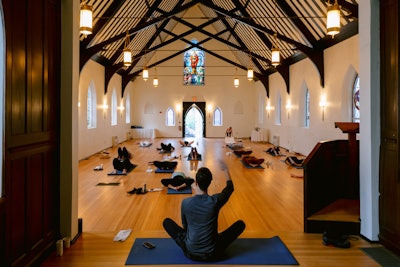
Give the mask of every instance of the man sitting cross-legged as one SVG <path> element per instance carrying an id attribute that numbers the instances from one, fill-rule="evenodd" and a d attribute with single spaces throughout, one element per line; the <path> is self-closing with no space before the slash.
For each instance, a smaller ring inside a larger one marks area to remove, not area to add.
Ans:
<path id="1" fill-rule="evenodd" d="M 238 220 L 223 232 L 218 233 L 218 215 L 220 210 L 229 199 L 234 190 L 233 182 L 232 182 L 229 171 L 225 163 L 221 162 L 221 165 L 225 173 L 226 179 L 226 185 L 222 192 L 212 195 L 208 195 L 208 188 L 212 179 L 212 174 L 208 168 L 202 167 L 197 171 L 195 179 L 195 195 L 183 200 L 181 205 L 182 227 L 168 217 L 163 222 L 164 228 L 168 233 L 182 249 L 185 255 L 189 258 L 196 261 L 214 261 L 221 258 L 225 249 L 245 230 L 245 224 L 242 220 Z"/>

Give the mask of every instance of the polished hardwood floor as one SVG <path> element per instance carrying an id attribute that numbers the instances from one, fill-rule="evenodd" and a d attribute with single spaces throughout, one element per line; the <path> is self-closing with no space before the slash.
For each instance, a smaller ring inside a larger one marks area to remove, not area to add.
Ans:
<path id="1" fill-rule="evenodd" d="M 219 227 L 221 231 L 238 219 L 245 220 L 246 228 L 241 237 L 269 237 L 279 235 L 301 266 L 360 266 L 364 267 L 380 266 L 358 248 L 362 247 L 379 246 L 379 244 L 368 242 L 360 236 L 350 236 L 351 248 L 345 249 L 323 246 L 321 234 L 307 234 L 303 232 L 303 187 L 302 170 L 287 165 L 282 161 L 286 158 L 269 156 L 265 151 L 272 144 L 252 142 L 248 139 L 242 140 L 243 146 L 252 150 L 255 157 L 266 159 L 262 169 L 247 169 L 225 144 L 224 138 L 213 138 L 195 139 L 194 145 L 202 156 L 202 161 L 195 162 L 186 160 L 190 148 L 180 146 L 179 139 L 156 138 L 151 147 L 140 147 L 138 139 L 122 143 L 133 155 L 132 162 L 138 166 L 126 176 L 107 176 L 112 170 L 112 160 L 117 153 L 117 147 L 107 149 L 105 154 L 101 152 L 79 162 L 79 216 L 83 222 L 83 233 L 70 248 L 64 249 L 63 256 L 56 256 L 55 251 L 41 266 L 123 266 L 135 238 L 140 237 L 168 237 L 162 227 L 163 218 L 169 217 L 180 223 L 180 202 L 189 195 L 174 194 L 166 194 L 166 188 L 162 187 L 160 180 L 172 176 L 167 173 L 154 173 L 155 167 L 148 163 L 157 160 L 163 160 L 169 154 L 160 154 L 156 148 L 160 147 L 160 143 L 171 143 L 176 150 L 168 156 L 177 158 L 178 163 L 176 171 L 184 172 L 187 176 L 194 177 L 197 169 L 204 166 L 209 168 L 213 173 L 213 181 L 209 189 L 209 195 L 218 192 L 225 186 L 224 173 L 219 169 L 218 159 L 224 160 L 229 168 L 235 188 L 234 192 L 229 201 L 220 212 Z M 143 187 L 145 183 L 148 189 L 159 188 L 163 190 L 140 195 L 131 195 L 126 193 L 134 188 Z M 125 242 L 113 242 L 114 237 L 121 229 L 132 229 L 132 233 Z M 120 183 L 117 185 L 96 186 L 98 183 Z M 103 164 L 103 171 L 94 171 L 95 167 Z M 282 154 L 293 155 L 289 152 L 284 150 Z"/>

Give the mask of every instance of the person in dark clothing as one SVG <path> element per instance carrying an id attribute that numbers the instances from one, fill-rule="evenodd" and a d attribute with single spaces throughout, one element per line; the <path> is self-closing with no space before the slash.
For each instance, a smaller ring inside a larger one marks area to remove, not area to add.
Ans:
<path id="1" fill-rule="evenodd" d="M 298 159 L 297 157 L 293 156 L 289 156 L 285 159 L 285 163 L 289 165 L 291 165 L 297 167 L 303 167 L 303 165 L 304 159 Z"/>
<path id="2" fill-rule="evenodd" d="M 277 146 L 276 146 L 272 148 L 269 148 L 265 151 L 268 153 L 273 156 L 279 156 L 281 155 L 280 148 Z"/>
<path id="3" fill-rule="evenodd" d="M 163 151 L 166 152 L 171 152 L 175 150 L 175 148 L 170 144 L 172 143 L 167 144 L 167 145 L 163 143 L 161 143 L 161 149 L 158 149 Z"/>
<path id="4" fill-rule="evenodd" d="M 153 163 L 158 169 L 163 170 L 174 170 L 176 167 L 178 163 L 179 162 L 173 161 L 154 161 Z"/>
<path id="5" fill-rule="evenodd" d="M 167 187 L 175 190 L 178 191 L 190 186 L 193 184 L 194 180 L 193 178 L 186 177 L 186 175 L 184 173 L 180 172 L 175 172 L 172 174 L 172 178 L 165 178 L 161 180 L 161 183 L 165 186 Z"/>
<path id="6" fill-rule="evenodd" d="M 134 166 L 130 161 L 131 156 L 131 152 L 130 154 L 124 146 L 122 150 L 119 146 L 118 151 L 118 157 L 113 159 L 113 165 L 114 169 L 113 173 L 117 173 L 117 171 L 119 172 L 126 173 L 130 171 Z"/>
<path id="7" fill-rule="evenodd" d="M 222 258 L 224 250 L 245 230 L 245 224 L 242 220 L 238 220 L 223 232 L 218 233 L 218 215 L 220 210 L 229 199 L 234 190 L 233 183 L 231 179 L 230 173 L 224 162 L 220 162 L 225 173 L 226 179 L 226 185 L 222 192 L 212 195 L 208 195 L 208 188 L 212 180 L 212 174 L 208 168 L 202 167 L 197 171 L 195 179 L 195 195 L 183 200 L 181 206 L 182 227 L 170 218 L 166 218 L 163 222 L 163 227 L 168 233 L 182 249 L 185 255 L 189 258 L 196 261 L 214 261 Z"/>

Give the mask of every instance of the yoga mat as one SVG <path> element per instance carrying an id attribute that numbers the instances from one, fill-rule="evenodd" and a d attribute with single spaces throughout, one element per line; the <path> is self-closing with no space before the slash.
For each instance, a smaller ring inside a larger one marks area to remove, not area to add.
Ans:
<path id="1" fill-rule="evenodd" d="M 115 182 L 105 183 L 101 182 L 96 185 L 98 186 L 117 186 L 121 183 L 118 182 Z"/>
<path id="2" fill-rule="evenodd" d="M 249 169 L 263 169 L 265 168 L 260 165 L 256 166 L 252 166 L 246 163 L 242 160 L 239 160 L 242 162 L 243 166 L 244 166 Z"/>
<path id="3" fill-rule="evenodd" d="M 278 236 L 270 238 L 241 238 L 236 240 L 230 245 L 226 251 L 225 259 L 215 262 L 202 262 L 192 261 L 184 255 L 180 247 L 176 244 L 174 240 L 170 238 L 137 238 L 133 245 L 126 261 L 125 265 L 170 265 L 199 264 L 204 265 L 208 264 L 241 265 L 298 265 L 297 261 Z M 157 246 L 152 249 L 148 249 L 143 246 L 143 242 L 149 242 Z"/>
<path id="4" fill-rule="evenodd" d="M 174 171 L 174 169 L 169 170 L 165 170 L 157 168 L 155 172 L 156 173 L 173 173 Z"/>
<path id="5" fill-rule="evenodd" d="M 395 267 L 396 267 L 400 266 L 400 258 L 394 254 L 394 253 L 383 247 L 370 247 L 366 248 L 360 248 L 363 252 L 369 256 L 382 266 Z"/>
<path id="6" fill-rule="evenodd" d="M 110 175 L 126 175 L 130 172 L 135 168 L 138 166 L 134 164 L 133 163 L 133 167 L 130 169 L 126 171 L 128 172 L 124 173 L 122 171 L 118 171 L 115 173 L 113 173 L 113 171 L 107 174 Z"/>
<path id="7" fill-rule="evenodd" d="M 192 190 L 190 186 L 188 186 L 180 190 L 175 190 L 171 188 L 168 188 L 167 194 L 192 194 Z"/>

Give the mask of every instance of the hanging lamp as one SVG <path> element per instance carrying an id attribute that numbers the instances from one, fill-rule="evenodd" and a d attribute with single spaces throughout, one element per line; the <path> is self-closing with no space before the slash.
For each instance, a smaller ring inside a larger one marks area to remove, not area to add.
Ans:
<path id="1" fill-rule="evenodd" d="M 337 0 L 335 0 L 335 2 L 332 6 L 328 1 L 327 14 L 327 35 L 331 35 L 333 39 L 334 37 L 334 35 L 338 34 L 340 31 L 340 18 L 341 20 L 340 12 L 340 8 L 338 4 Z"/>
<path id="2" fill-rule="evenodd" d="M 84 35 L 84 37 L 85 37 L 90 34 L 92 34 L 92 27 L 93 19 L 92 6 L 85 4 L 83 5 L 81 5 L 80 12 L 80 33 Z"/>
<path id="3" fill-rule="evenodd" d="M 158 80 L 157 76 L 153 78 L 153 86 L 157 88 L 159 84 L 159 80 Z"/>
<path id="4" fill-rule="evenodd" d="M 254 76 L 254 72 L 252 68 L 249 68 L 247 71 L 247 79 L 250 81 L 252 81 Z"/>
<path id="5" fill-rule="evenodd" d="M 149 77 L 149 73 L 147 67 L 144 67 L 143 71 L 142 72 L 142 77 L 144 81 L 147 81 Z"/>
<path id="6" fill-rule="evenodd" d="M 132 63 L 132 55 L 131 51 L 128 47 L 130 41 L 129 38 L 129 34 L 127 30 L 125 41 L 123 52 L 123 62 L 124 66 L 129 67 Z"/>
<path id="7" fill-rule="evenodd" d="M 275 67 L 279 65 L 280 63 L 280 50 L 277 44 L 277 33 L 275 33 L 274 36 L 274 42 L 273 46 L 271 50 L 271 64 Z"/>

